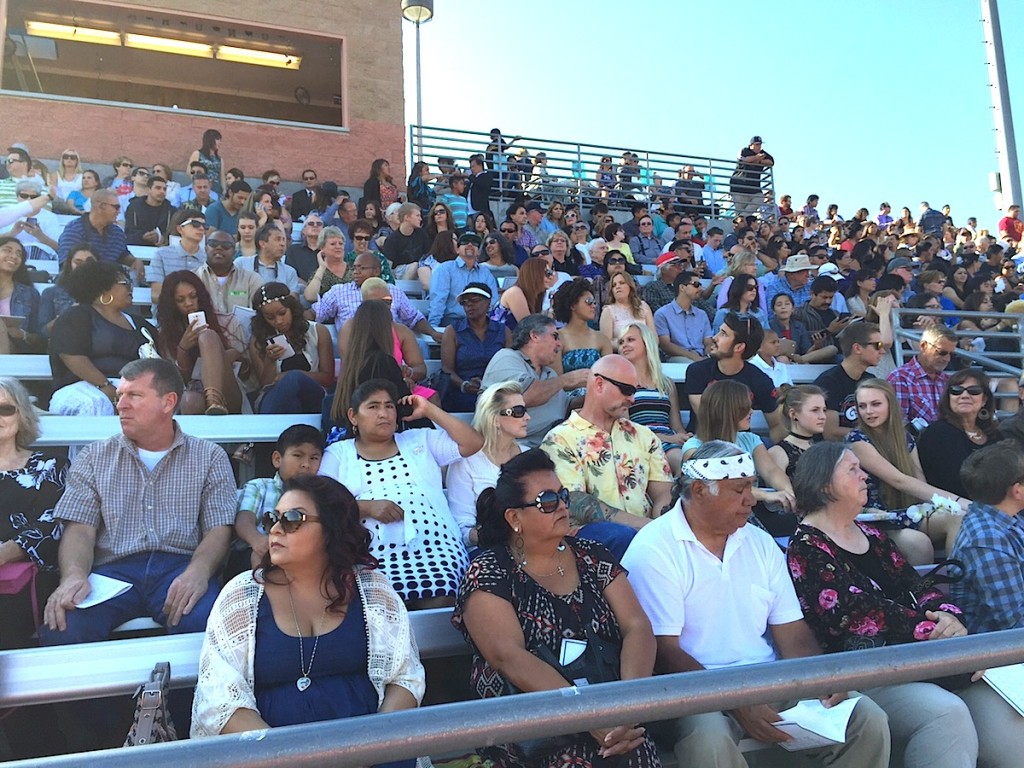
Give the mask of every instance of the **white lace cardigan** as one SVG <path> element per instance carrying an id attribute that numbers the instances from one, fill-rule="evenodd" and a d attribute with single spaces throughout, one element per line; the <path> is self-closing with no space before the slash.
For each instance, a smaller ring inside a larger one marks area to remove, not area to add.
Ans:
<path id="1" fill-rule="evenodd" d="M 265 588 L 254 580 L 251 572 L 244 572 L 227 583 L 214 604 L 207 626 L 201 653 L 197 685 L 193 702 L 191 738 L 218 735 L 236 710 L 245 708 L 257 711 L 254 684 L 254 662 L 257 609 Z M 405 607 L 385 576 L 375 570 L 356 569 L 356 582 L 364 611 L 368 641 L 368 675 L 378 695 L 378 702 L 383 701 L 386 685 L 393 684 L 406 688 L 420 704 L 425 688 L 425 676 Z"/>

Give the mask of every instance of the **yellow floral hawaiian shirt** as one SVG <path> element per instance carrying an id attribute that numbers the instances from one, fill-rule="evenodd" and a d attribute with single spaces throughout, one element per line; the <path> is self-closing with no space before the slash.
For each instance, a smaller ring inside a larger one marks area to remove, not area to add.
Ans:
<path id="1" fill-rule="evenodd" d="M 648 482 L 671 482 L 673 478 L 658 437 L 648 428 L 624 418 L 616 421 L 610 433 L 597 427 L 573 411 L 567 419 L 549 432 L 540 446 L 554 462 L 556 474 L 568 490 L 589 493 L 608 505 L 639 516 L 649 517 L 650 503 L 647 493 Z M 580 525 L 586 522 L 573 519 L 573 524 Z"/>

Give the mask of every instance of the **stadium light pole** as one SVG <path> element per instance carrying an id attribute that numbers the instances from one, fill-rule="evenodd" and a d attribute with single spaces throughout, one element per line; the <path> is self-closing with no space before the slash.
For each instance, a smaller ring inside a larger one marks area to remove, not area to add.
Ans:
<path id="1" fill-rule="evenodd" d="M 420 38 L 420 26 L 434 18 L 433 0 L 402 0 L 401 6 L 403 18 L 415 24 L 415 32 L 416 50 L 415 55 L 416 65 L 416 111 L 417 133 L 417 157 L 421 159 L 423 154 L 422 111 L 421 51 Z"/>
<path id="2" fill-rule="evenodd" d="M 999 184 L 993 186 L 998 195 L 997 207 L 1004 211 L 1012 204 L 1021 204 L 1021 186 L 1006 73 L 1000 24 L 996 0 L 981 0 L 982 19 L 987 66 L 990 83 L 999 174 Z"/>

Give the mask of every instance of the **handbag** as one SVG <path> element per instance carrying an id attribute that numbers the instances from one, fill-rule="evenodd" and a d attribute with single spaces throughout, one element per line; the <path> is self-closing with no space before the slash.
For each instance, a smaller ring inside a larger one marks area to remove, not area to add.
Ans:
<path id="1" fill-rule="evenodd" d="M 0 565 L 0 595 L 12 595 L 20 593 L 27 587 L 29 587 L 33 620 L 37 630 L 40 624 L 40 616 L 35 578 L 38 570 L 35 563 L 24 561 Z"/>
<path id="2" fill-rule="evenodd" d="M 178 737 L 168 710 L 169 687 L 171 671 L 169 662 L 160 662 L 155 665 L 148 681 L 139 687 L 135 694 L 136 706 L 133 722 L 124 744 L 125 747 L 140 746 L 153 743 L 176 741 Z"/>

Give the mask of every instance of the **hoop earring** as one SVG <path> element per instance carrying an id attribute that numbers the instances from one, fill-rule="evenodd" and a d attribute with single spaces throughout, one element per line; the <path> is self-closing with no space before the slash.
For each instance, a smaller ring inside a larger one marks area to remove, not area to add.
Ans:
<path id="1" fill-rule="evenodd" d="M 988 420 L 991 416 L 991 412 L 987 408 L 983 407 L 978 414 L 978 418 L 982 420 Z"/>
<path id="2" fill-rule="evenodd" d="M 104 306 L 108 306 L 113 303 L 114 298 L 113 298 L 112 294 L 102 294 L 99 299 L 99 303 Z M 109 300 L 103 301 L 105 296 Z"/>

